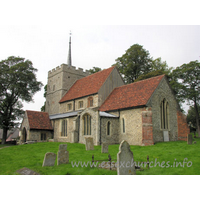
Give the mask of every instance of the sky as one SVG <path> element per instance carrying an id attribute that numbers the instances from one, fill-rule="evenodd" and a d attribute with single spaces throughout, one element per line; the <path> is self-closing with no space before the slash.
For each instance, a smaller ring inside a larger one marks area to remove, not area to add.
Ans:
<path id="1" fill-rule="evenodd" d="M 189 15 L 194 17 L 190 20 L 184 13 L 184 9 L 188 9 L 187 5 L 182 2 L 181 14 L 174 18 L 173 16 L 178 14 L 174 8 L 169 11 L 170 4 L 165 4 L 165 9 L 152 9 L 148 12 L 149 1 L 144 1 L 146 6 L 141 3 L 137 4 L 137 9 L 133 5 L 129 6 L 124 3 L 126 10 L 122 12 L 121 4 L 117 1 L 112 9 L 108 9 L 114 5 L 105 1 L 95 4 L 91 1 L 73 1 L 74 3 L 67 1 L 13 1 L 7 0 L 2 5 L 2 9 L 0 15 L 1 19 L 0 34 L 0 60 L 6 59 L 10 56 L 19 56 L 32 61 L 34 68 L 38 69 L 37 76 L 37 80 L 42 82 L 44 86 L 47 82 L 47 75 L 50 70 L 67 62 L 69 43 L 69 33 L 72 32 L 72 65 L 86 70 L 95 67 L 99 67 L 105 69 L 114 64 L 116 59 L 124 54 L 127 49 L 134 44 L 142 45 L 144 49 L 148 50 L 151 56 L 155 59 L 161 57 L 162 61 L 166 61 L 169 67 L 176 67 L 194 60 L 200 60 L 200 27 L 196 22 L 195 7 L 191 5 L 194 11 Z M 34 102 L 28 103 L 24 102 L 24 110 L 35 110 L 39 112 L 45 101 L 44 95 L 44 87 L 34 95 Z M 160 17 L 161 13 L 166 14 L 164 18 Z M 87 4 L 94 7 L 86 8 Z M 132 11 L 131 15 L 126 14 L 130 11 Z M 99 9 L 91 9 L 95 7 Z M 110 11 L 114 9 L 114 13 Z M 144 11 L 147 15 L 143 15 Z"/>

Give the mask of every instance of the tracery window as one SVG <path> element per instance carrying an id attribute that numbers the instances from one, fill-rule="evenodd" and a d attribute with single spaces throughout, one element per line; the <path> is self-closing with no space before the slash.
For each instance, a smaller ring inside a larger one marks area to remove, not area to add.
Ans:
<path id="1" fill-rule="evenodd" d="M 168 129 L 169 127 L 169 105 L 167 101 L 165 100 L 167 99 L 163 99 L 160 106 L 161 124 L 161 129 Z"/>
<path id="2" fill-rule="evenodd" d="M 67 137 L 67 120 L 62 120 L 62 127 L 61 136 L 66 137 Z"/>
<path id="3" fill-rule="evenodd" d="M 85 114 L 83 118 L 84 124 L 84 135 L 91 135 L 91 116 L 87 114 L 86 115 Z"/>

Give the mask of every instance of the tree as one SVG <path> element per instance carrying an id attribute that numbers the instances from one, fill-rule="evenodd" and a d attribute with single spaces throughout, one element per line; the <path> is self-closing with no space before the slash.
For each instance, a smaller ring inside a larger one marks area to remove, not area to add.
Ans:
<path id="1" fill-rule="evenodd" d="M 43 95 L 46 99 L 47 89 L 47 83 L 44 87 L 44 95 Z M 46 101 L 45 101 L 43 106 L 41 107 L 41 111 L 44 112 L 45 112 L 45 109 Z"/>
<path id="2" fill-rule="evenodd" d="M 116 64 L 126 84 L 127 83 L 128 84 L 134 82 L 140 75 L 149 73 L 152 69 L 152 58 L 150 58 L 150 55 L 148 51 L 143 48 L 144 47 L 138 44 L 134 44 L 127 50 L 125 54 L 120 57 L 116 59 Z"/>
<path id="3" fill-rule="evenodd" d="M 200 104 L 200 63 L 197 61 L 191 61 L 191 62 L 187 64 L 183 64 L 182 66 L 178 67 L 172 72 L 173 76 L 172 75 L 173 81 L 173 86 L 176 91 L 176 96 L 179 101 L 183 102 L 186 100 L 190 105 L 194 106 L 196 122 L 197 130 L 199 136 L 200 138 L 200 133 L 199 114 L 198 107 Z"/>
<path id="4" fill-rule="evenodd" d="M 169 81 L 170 81 L 171 76 L 172 68 L 169 68 L 165 60 L 163 63 L 160 57 L 152 61 L 152 71 L 146 74 L 143 74 L 138 77 L 135 81 L 135 82 L 149 78 L 150 78 L 161 75 L 165 74 Z"/>
<path id="5" fill-rule="evenodd" d="M 89 74 L 93 74 L 102 70 L 101 68 L 97 67 L 93 67 L 93 69 L 89 69 Z"/>
<path id="6" fill-rule="evenodd" d="M 33 101 L 33 96 L 36 92 L 40 90 L 42 83 L 37 81 L 35 73 L 38 70 L 32 67 L 32 62 L 23 58 L 11 56 L 7 59 L 0 62 L 0 126 L 3 130 L 2 145 L 6 142 L 7 131 L 16 125 L 16 120 L 20 120 L 24 112 L 22 109 L 23 105 L 22 106 L 22 101 L 28 102 Z"/>
<path id="7" fill-rule="evenodd" d="M 171 67 L 169 68 L 166 61 L 162 61 L 161 57 L 158 58 L 152 61 L 152 71 L 163 71 L 163 73 L 169 75 L 171 72 L 173 68 Z"/>
<path id="8" fill-rule="evenodd" d="M 135 81 L 135 82 L 150 78 L 161 75 L 166 74 L 161 70 L 156 70 L 158 71 L 153 71 L 146 74 L 140 75 Z"/>
<path id="9" fill-rule="evenodd" d="M 195 129 L 194 128 L 196 129 L 197 125 L 196 127 L 196 123 L 195 108 L 192 106 L 191 105 L 188 111 L 187 118 L 187 123 L 190 124 L 191 128 Z M 198 111 L 200 114 L 200 107 L 198 104 Z M 199 117 L 200 119 L 200 116 Z"/>

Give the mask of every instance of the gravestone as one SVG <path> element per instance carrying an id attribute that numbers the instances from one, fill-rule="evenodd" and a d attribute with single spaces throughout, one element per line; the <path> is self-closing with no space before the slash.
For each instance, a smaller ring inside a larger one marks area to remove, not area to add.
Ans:
<path id="1" fill-rule="evenodd" d="M 123 140 L 120 145 L 119 148 L 119 153 L 117 155 L 117 174 L 120 175 L 134 175 L 136 174 L 135 169 L 135 165 L 133 156 L 133 152 L 130 150 L 130 146 L 129 146 L 128 142 L 127 142 Z"/>
<path id="2" fill-rule="evenodd" d="M 102 149 L 101 153 L 108 153 L 108 148 L 109 144 L 107 143 L 102 143 Z"/>
<path id="3" fill-rule="evenodd" d="M 163 134 L 164 142 L 168 142 L 169 140 L 169 132 L 167 131 L 163 131 Z"/>
<path id="4" fill-rule="evenodd" d="M 94 146 L 93 139 L 94 138 L 89 137 L 85 138 L 86 144 L 85 143 L 86 146 L 86 150 L 94 150 Z"/>
<path id="5" fill-rule="evenodd" d="M 15 171 L 21 175 L 38 175 L 40 174 L 28 168 L 24 167 L 24 168 L 17 170 L 18 171 Z"/>
<path id="6" fill-rule="evenodd" d="M 60 144 L 59 146 L 59 150 L 57 154 L 58 155 L 57 160 L 57 165 L 64 164 L 70 163 L 69 162 L 69 152 L 67 150 L 67 144 Z"/>
<path id="7" fill-rule="evenodd" d="M 56 154 L 54 153 L 48 152 L 47 154 L 46 152 L 44 159 L 42 167 L 43 165 L 43 167 L 46 166 L 54 166 L 56 158 Z"/>
<path id="8" fill-rule="evenodd" d="M 193 139 L 191 134 L 187 134 L 187 144 L 192 144 Z"/>

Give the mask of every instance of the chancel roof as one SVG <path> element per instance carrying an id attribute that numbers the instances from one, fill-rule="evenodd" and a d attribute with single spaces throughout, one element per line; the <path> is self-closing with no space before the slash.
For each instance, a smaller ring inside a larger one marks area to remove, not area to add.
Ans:
<path id="1" fill-rule="evenodd" d="M 115 88 L 106 100 L 101 106 L 99 109 L 101 111 L 108 111 L 117 110 L 135 107 L 142 106 L 146 105 L 148 101 L 164 76 L 165 75 L 161 75 L 159 76 L 158 76 L 140 81 L 130 84 Z"/>

